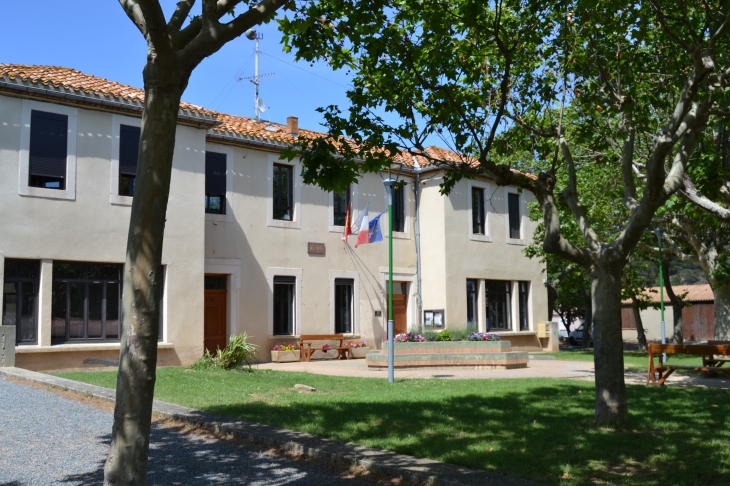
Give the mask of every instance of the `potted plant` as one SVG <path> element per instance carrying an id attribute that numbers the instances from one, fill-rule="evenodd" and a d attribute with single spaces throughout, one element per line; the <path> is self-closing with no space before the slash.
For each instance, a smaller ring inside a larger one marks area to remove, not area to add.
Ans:
<path id="1" fill-rule="evenodd" d="M 298 350 L 296 344 L 277 344 L 272 348 L 271 355 L 273 362 L 294 362 L 300 360 L 300 350 Z"/>
<path id="2" fill-rule="evenodd" d="M 351 341 L 351 342 L 344 344 L 349 347 L 351 352 L 351 356 L 354 358 L 364 358 L 370 350 L 367 341 Z"/>

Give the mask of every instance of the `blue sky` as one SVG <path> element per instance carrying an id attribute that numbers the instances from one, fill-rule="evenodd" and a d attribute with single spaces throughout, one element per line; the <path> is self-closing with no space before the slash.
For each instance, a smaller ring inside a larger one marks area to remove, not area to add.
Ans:
<path id="1" fill-rule="evenodd" d="M 68 0 L 64 2 L 45 0 L 23 1 L 0 0 L 3 27 L 0 31 L 0 62 L 8 63 L 53 65 L 71 67 L 84 72 L 141 88 L 146 45 L 141 35 L 115 0 Z M 274 22 L 259 27 L 265 38 L 261 41 L 260 74 L 273 73 L 284 77 L 262 80 L 260 96 L 271 109 L 262 115 L 263 119 L 284 123 L 287 116 L 298 116 L 300 127 L 321 130 L 322 116 L 315 111 L 317 107 L 336 104 L 343 108 L 348 106 L 345 94 L 349 80 L 345 72 L 334 72 L 325 64 L 295 63 L 293 55 L 282 53 L 281 38 Z M 253 117 L 254 87 L 249 81 L 236 82 L 237 77 L 253 76 L 254 70 L 254 42 L 241 36 L 201 63 L 193 74 L 183 100 L 222 112 Z M 174 10 L 175 1 L 161 0 L 167 15 Z"/>

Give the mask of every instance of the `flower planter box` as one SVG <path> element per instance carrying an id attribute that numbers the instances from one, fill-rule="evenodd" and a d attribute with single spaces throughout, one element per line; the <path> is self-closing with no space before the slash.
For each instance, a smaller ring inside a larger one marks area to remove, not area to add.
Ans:
<path id="1" fill-rule="evenodd" d="M 295 362 L 300 360 L 300 350 L 290 350 L 286 351 L 271 351 L 271 357 L 273 362 L 280 362 L 278 363 L 287 362 Z"/>
<path id="2" fill-rule="evenodd" d="M 352 357 L 361 359 L 366 357 L 367 354 L 372 351 L 372 348 L 366 347 L 352 347 L 354 348 L 350 348 L 352 353 Z"/>

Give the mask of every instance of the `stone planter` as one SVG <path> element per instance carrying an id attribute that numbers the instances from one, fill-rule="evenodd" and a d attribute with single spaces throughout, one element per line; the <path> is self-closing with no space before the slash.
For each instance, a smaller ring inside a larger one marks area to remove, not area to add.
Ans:
<path id="1" fill-rule="evenodd" d="M 402 369 L 414 368 L 443 367 L 466 367 L 478 369 L 489 369 L 500 368 L 505 369 L 526 368 L 528 364 L 528 353 L 512 351 L 510 341 L 453 341 L 431 342 L 396 342 L 394 346 L 394 367 Z M 387 343 L 383 343 L 383 350 L 379 352 L 372 352 L 367 354 L 367 364 L 369 368 L 380 369 L 387 367 Z"/>
<path id="2" fill-rule="evenodd" d="M 280 363 L 285 362 L 295 362 L 300 360 L 300 350 L 288 350 L 286 351 L 271 351 L 272 362 L 276 362 Z"/>
<path id="3" fill-rule="evenodd" d="M 360 359 L 365 358 L 368 353 L 372 351 L 372 348 L 366 347 L 353 347 L 352 349 L 351 347 L 352 356 L 353 358 Z"/>

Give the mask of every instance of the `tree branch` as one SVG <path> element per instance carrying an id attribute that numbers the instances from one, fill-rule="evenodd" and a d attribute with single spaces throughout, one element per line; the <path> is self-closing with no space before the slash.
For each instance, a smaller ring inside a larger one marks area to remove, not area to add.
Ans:
<path id="1" fill-rule="evenodd" d="M 147 34 L 145 36 L 149 46 L 152 47 L 154 51 L 158 53 L 171 50 L 164 14 L 157 0 L 135 0 L 139 8 L 145 23 Z M 120 0 L 121 3 L 126 0 Z"/>
<path id="2" fill-rule="evenodd" d="M 180 0 L 178 3 L 175 11 L 168 22 L 167 26 L 169 35 L 172 35 L 180 30 L 195 3 L 195 0 Z"/>
<path id="3" fill-rule="evenodd" d="M 730 209 L 725 208 L 704 196 L 699 193 L 694 184 L 687 174 L 684 174 L 683 183 L 684 189 L 679 191 L 680 195 L 684 198 L 700 208 L 712 214 L 718 218 L 725 221 L 730 221 Z"/>
<path id="4" fill-rule="evenodd" d="M 632 121 L 632 116 L 630 112 L 623 112 L 622 115 L 621 125 L 627 133 L 622 150 L 622 175 L 624 186 L 624 193 L 623 202 L 632 214 L 638 208 L 638 204 L 636 192 L 636 186 L 633 173 L 634 167 L 633 159 L 634 157 L 635 132 Z"/>
<path id="5" fill-rule="evenodd" d="M 600 242 L 598 237 L 591 225 L 586 214 L 585 210 L 578 200 L 577 183 L 575 165 L 567 142 L 562 134 L 560 134 L 559 141 L 564 159 L 568 170 L 568 184 L 561 194 L 570 208 L 579 227 L 590 249 L 595 251 L 599 249 Z"/>
<path id="6" fill-rule="evenodd" d="M 120 4 L 127 15 L 137 27 L 145 38 L 147 40 L 147 28 L 145 20 L 137 0 L 119 0 Z"/>

